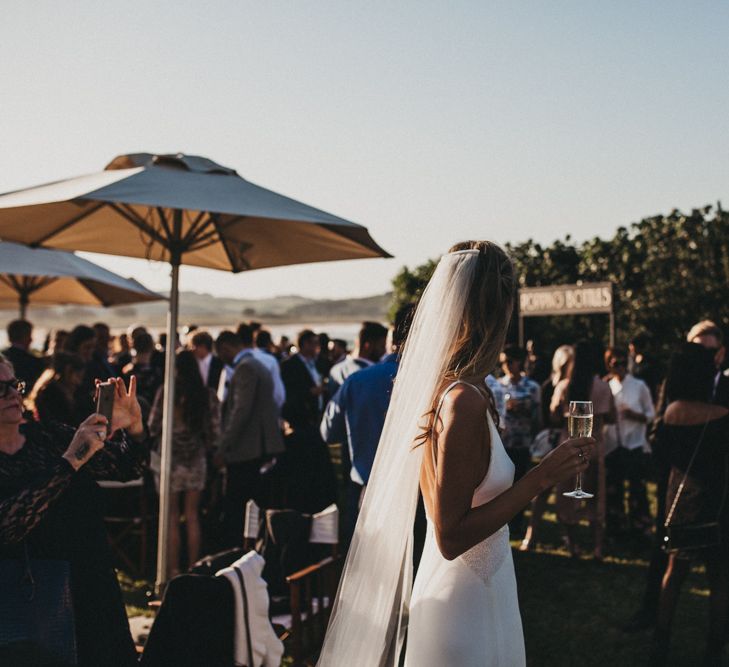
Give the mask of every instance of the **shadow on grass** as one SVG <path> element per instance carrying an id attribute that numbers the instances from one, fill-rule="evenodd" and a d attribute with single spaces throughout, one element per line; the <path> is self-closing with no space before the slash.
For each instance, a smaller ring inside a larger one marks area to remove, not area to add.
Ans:
<path id="1" fill-rule="evenodd" d="M 551 521 L 544 521 L 539 549 L 528 553 L 514 552 L 528 663 L 529 667 L 624 667 L 647 665 L 651 642 L 651 630 L 628 635 L 620 629 L 638 608 L 644 591 L 649 549 L 647 543 L 626 542 L 609 550 L 607 558 L 601 563 L 588 556 L 573 560 L 562 546 L 558 527 Z M 705 634 L 708 627 L 708 592 L 702 568 L 695 568 L 685 586 L 676 612 L 669 665 L 692 667 L 699 664 L 703 651 Z M 589 546 L 588 532 L 585 528 L 583 544 Z"/>

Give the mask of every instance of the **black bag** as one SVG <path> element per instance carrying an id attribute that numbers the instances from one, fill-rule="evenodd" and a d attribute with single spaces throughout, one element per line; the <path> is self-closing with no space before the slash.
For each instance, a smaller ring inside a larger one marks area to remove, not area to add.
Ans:
<path id="1" fill-rule="evenodd" d="M 691 469 L 698 453 L 708 425 L 708 420 L 704 426 L 692 456 L 683 475 L 675 466 L 671 469 L 668 487 L 668 496 L 674 496 L 664 524 L 665 532 L 663 550 L 667 553 L 691 553 L 718 546 L 722 538 L 722 529 L 720 521 L 726 499 L 727 487 L 729 480 L 729 461 L 725 458 L 723 462 L 724 468 L 724 482 L 722 486 L 722 494 L 717 508 L 707 512 L 706 503 L 706 492 L 699 480 L 691 476 Z M 678 501 L 684 498 L 680 506 Z"/>
<path id="2" fill-rule="evenodd" d="M 0 656 L 6 656 L 2 662 L 8 665 L 9 655 L 15 656 L 12 664 L 53 665 L 77 665 L 75 625 L 70 582 L 70 566 L 67 561 L 30 559 L 24 544 L 24 558 L 0 560 Z"/>

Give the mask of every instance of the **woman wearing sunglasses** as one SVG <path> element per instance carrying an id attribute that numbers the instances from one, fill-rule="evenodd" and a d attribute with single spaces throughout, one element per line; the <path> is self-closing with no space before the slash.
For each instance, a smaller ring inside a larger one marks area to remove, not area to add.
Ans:
<path id="1" fill-rule="evenodd" d="M 131 480 L 138 477 L 147 458 L 146 437 L 136 393 L 136 382 L 132 377 L 128 391 L 120 379 L 115 379 L 116 393 L 111 425 L 102 415 L 92 414 L 76 430 L 56 423 L 24 422 L 22 398 L 25 387 L 15 376 L 12 365 L 0 354 L 0 562 L 24 558 L 26 552 L 31 559 L 68 561 L 70 568 L 70 584 L 76 632 L 76 647 L 79 666 L 117 665 L 125 667 L 136 663 L 135 653 L 104 527 L 97 479 Z M 0 646 L 0 663 L 4 664 L 3 650 Z"/>

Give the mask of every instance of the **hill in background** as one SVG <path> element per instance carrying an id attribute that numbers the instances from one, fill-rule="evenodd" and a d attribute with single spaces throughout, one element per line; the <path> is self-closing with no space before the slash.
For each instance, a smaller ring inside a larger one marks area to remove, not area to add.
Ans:
<path id="1" fill-rule="evenodd" d="M 390 293 L 361 298 L 333 300 L 317 300 L 295 295 L 289 295 L 260 300 L 225 298 L 193 292 L 181 292 L 180 297 L 180 325 L 194 323 L 203 326 L 230 326 L 244 320 L 255 320 L 267 324 L 286 324 L 326 322 L 351 322 L 367 320 L 386 321 L 391 297 Z M 152 328 L 160 328 L 166 325 L 167 301 L 155 302 L 106 308 L 70 306 L 38 307 L 29 306 L 28 317 L 38 328 L 70 328 L 79 323 L 107 322 L 113 329 L 124 328 L 136 322 Z M 6 323 L 17 316 L 17 310 L 2 310 L 0 314 L 0 322 Z"/>

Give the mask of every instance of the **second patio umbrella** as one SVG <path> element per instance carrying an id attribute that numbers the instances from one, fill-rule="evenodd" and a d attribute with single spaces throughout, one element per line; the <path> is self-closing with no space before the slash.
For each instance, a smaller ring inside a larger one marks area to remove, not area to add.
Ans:
<path id="1" fill-rule="evenodd" d="M 143 153 L 117 156 L 103 172 L 0 195 L 0 238 L 33 245 L 155 259 L 169 262 L 172 268 L 167 340 L 174 341 L 177 327 L 179 267 L 182 263 L 237 272 L 253 269 L 321 261 L 391 256 L 374 241 L 364 227 L 252 184 L 234 171 L 203 157 Z M 157 568 L 157 588 L 166 580 L 169 487 L 174 399 L 174 345 L 166 346 L 165 397 L 161 457 L 159 544 Z"/>
<path id="2" fill-rule="evenodd" d="M 33 249 L 23 245 L 9 242 L 0 242 L 0 307 L 11 304 L 18 305 L 21 319 L 25 318 L 28 305 L 32 303 L 38 305 L 74 304 L 78 305 L 105 306 L 160 300 L 165 298 L 147 289 L 136 280 L 124 278 L 70 252 L 42 249 Z"/>

